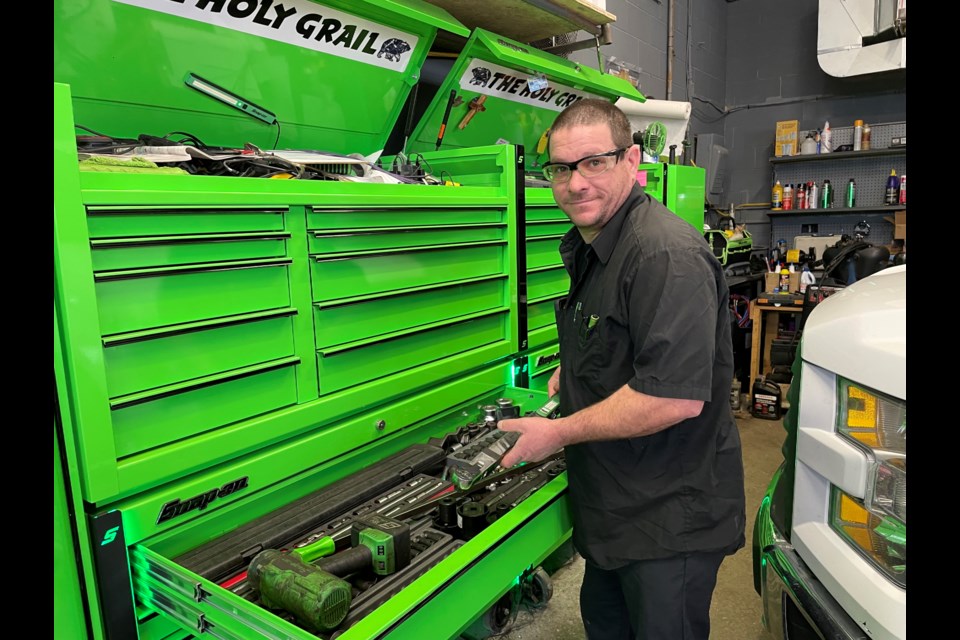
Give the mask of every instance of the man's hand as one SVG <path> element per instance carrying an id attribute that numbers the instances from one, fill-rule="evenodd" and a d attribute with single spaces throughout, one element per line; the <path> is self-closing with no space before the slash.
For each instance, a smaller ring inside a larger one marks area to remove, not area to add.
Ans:
<path id="1" fill-rule="evenodd" d="M 548 382 L 548 395 L 552 397 L 558 394 L 560 390 L 560 376 L 561 368 L 559 365 L 555 370 Z"/>
<path id="2" fill-rule="evenodd" d="M 563 443 L 560 438 L 560 433 L 556 428 L 556 421 L 539 417 L 526 417 L 514 419 L 499 420 L 498 426 L 500 430 L 517 432 L 521 434 L 514 446 L 505 454 L 500 464 L 505 470 L 521 462 L 539 462 L 563 447 Z"/>

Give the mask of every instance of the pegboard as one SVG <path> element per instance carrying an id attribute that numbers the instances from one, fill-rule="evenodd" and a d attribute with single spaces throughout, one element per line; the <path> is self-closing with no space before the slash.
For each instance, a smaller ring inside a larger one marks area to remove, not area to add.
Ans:
<path id="1" fill-rule="evenodd" d="M 771 185 L 778 179 L 782 185 L 815 181 L 821 190 L 825 180 L 829 179 L 834 191 L 833 209 L 811 209 L 809 214 L 771 215 L 771 241 L 782 238 L 792 243 L 792 237 L 806 233 L 802 224 L 818 224 L 817 234 L 854 234 L 853 229 L 859 221 L 864 220 L 870 225 L 870 235 L 865 239 L 876 244 L 891 244 L 893 240 L 893 224 L 884 218 L 893 217 L 893 212 L 883 207 L 887 180 L 891 170 L 895 170 L 898 176 L 906 175 L 906 147 L 896 150 L 890 155 L 838 156 L 814 156 L 808 161 L 801 159 L 773 163 L 773 177 Z M 906 136 L 906 122 L 871 124 L 871 150 L 888 149 L 893 137 Z M 851 178 L 856 182 L 856 207 L 878 207 L 879 211 L 844 212 L 845 196 L 848 183 Z M 832 147 L 853 143 L 853 127 L 831 128 Z"/>

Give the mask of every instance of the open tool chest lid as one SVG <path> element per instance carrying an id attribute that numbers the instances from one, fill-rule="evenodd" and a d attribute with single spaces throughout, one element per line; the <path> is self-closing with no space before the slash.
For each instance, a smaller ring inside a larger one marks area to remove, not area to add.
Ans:
<path id="1" fill-rule="evenodd" d="M 441 148 L 465 148 L 500 143 L 523 145 L 526 151 L 525 168 L 535 170 L 547 156 L 544 152 L 538 159 L 537 145 L 560 111 L 581 98 L 603 98 L 614 102 L 622 96 L 644 102 L 644 96 L 629 82 L 482 29 L 475 29 L 411 134 L 407 147 L 408 155 L 434 150 L 448 104 L 455 91 L 443 135 Z"/>
<path id="2" fill-rule="evenodd" d="M 214 2 L 154 0 L 96 0 L 79 4 L 66 0 L 54 1 L 54 81 L 71 85 L 76 124 L 111 137 L 163 136 L 185 132 L 208 146 L 237 147 L 249 142 L 262 149 L 308 149 L 368 155 L 382 150 L 439 29 L 466 37 L 470 31 L 441 8 L 418 0 L 296 0 L 248 2 Z"/>

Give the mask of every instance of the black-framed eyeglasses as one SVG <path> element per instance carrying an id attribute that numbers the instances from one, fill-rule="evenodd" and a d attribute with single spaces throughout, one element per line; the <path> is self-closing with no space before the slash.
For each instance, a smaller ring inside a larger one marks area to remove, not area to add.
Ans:
<path id="1" fill-rule="evenodd" d="M 545 178 L 549 181 L 555 183 L 561 183 L 569 180 L 573 170 L 577 171 L 585 178 L 591 178 L 596 177 L 610 170 L 621 158 L 627 148 L 620 148 L 605 153 L 595 154 L 586 156 L 576 161 L 567 163 L 561 162 L 549 162 L 543 165 L 542 170 Z"/>

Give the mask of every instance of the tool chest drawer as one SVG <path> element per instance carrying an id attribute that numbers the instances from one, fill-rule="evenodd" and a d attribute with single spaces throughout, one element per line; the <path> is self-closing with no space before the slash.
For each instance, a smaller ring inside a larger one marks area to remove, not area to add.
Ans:
<path id="1" fill-rule="evenodd" d="M 560 236 L 544 236 L 526 240 L 526 249 L 527 269 L 533 269 L 562 265 L 562 261 L 559 256 Z"/>
<path id="2" fill-rule="evenodd" d="M 563 265 L 554 267 L 544 267 L 528 272 L 528 300 L 535 301 L 545 298 L 552 298 L 566 295 L 569 290 L 569 277 Z"/>
<path id="3" fill-rule="evenodd" d="M 119 458 L 142 452 L 186 438 L 200 435 L 221 427 L 296 404 L 297 400 L 296 366 L 300 360 L 296 357 L 289 357 L 152 389 L 148 391 L 110 398 L 112 422 L 116 451 Z"/>
<path id="4" fill-rule="evenodd" d="M 425 247 L 472 242 L 495 241 L 506 242 L 506 225 L 477 225 L 449 225 L 433 228 L 425 227 L 385 228 L 365 230 L 361 229 L 313 231 L 308 237 L 308 250 L 313 254 L 332 254 L 371 250 Z"/>
<path id="5" fill-rule="evenodd" d="M 87 210 L 87 226 L 90 239 L 160 236 L 181 236 L 228 233 L 279 232 L 284 230 L 284 208 L 256 209 L 228 208 L 209 208 L 115 207 L 89 206 Z"/>
<path id="6" fill-rule="evenodd" d="M 276 474 L 280 457 L 306 454 L 323 435 L 314 434 L 287 449 L 264 452 L 264 459 L 222 470 L 218 477 L 158 494 L 154 503 L 163 501 L 166 517 L 189 522 L 132 545 L 129 554 L 133 590 L 139 604 L 200 638 L 265 638 L 341 640 L 456 638 L 471 621 L 507 597 L 516 608 L 524 585 L 539 564 L 570 536 L 571 520 L 566 495 L 565 461 L 559 454 L 537 464 L 505 472 L 494 467 L 474 489 L 461 487 L 448 474 L 454 454 L 496 432 L 496 421 L 510 415 L 526 415 L 545 402 L 546 394 L 509 387 L 490 388 L 468 401 L 471 386 L 457 382 L 441 394 L 439 386 L 380 413 L 388 424 L 399 424 L 395 409 L 418 419 L 379 441 L 345 453 L 287 483 L 273 485 L 265 475 Z M 216 485 L 244 471 L 243 483 L 229 482 L 226 496 L 212 499 L 206 512 L 191 506 L 187 499 L 170 501 L 172 495 L 192 496 L 198 486 Z M 382 566 L 356 553 L 364 547 L 386 549 Z M 286 582 L 291 561 L 304 581 Z M 343 424 L 343 433 L 354 433 L 353 418 Z"/>
<path id="7" fill-rule="evenodd" d="M 318 352 L 318 369 L 321 395 L 326 394 L 355 385 L 384 378 L 394 373 L 498 342 L 502 343 L 502 355 L 508 355 L 510 349 L 506 310 L 476 314 L 473 318 L 417 331 L 379 339 L 348 343 L 339 347 L 328 348 Z"/>
<path id="8" fill-rule="evenodd" d="M 506 272 L 506 245 L 501 243 L 473 243 L 455 246 L 346 254 L 316 256 L 312 266 L 313 299 L 318 302 L 353 295 L 364 295 L 382 291 L 391 291 L 498 274 Z"/>
<path id="9" fill-rule="evenodd" d="M 187 266 L 98 272 L 94 274 L 101 329 L 104 334 L 113 334 L 277 308 L 291 306 L 288 272 L 289 258 L 276 259 L 236 261 Z"/>
<path id="10" fill-rule="evenodd" d="M 221 233 L 196 235 L 112 238 L 91 240 L 93 264 L 95 271 L 108 271 L 178 265 L 187 265 L 203 263 L 283 257 L 287 254 L 286 243 L 291 234 L 282 232 L 253 232 L 228 234 Z"/>
<path id="11" fill-rule="evenodd" d="M 360 208 L 344 208 L 312 207 L 307 214 L 307 229 L 311 231 L 346 230 L 409 227 L 432 227 L 476 224 L 480 225 L 503 224 L 507 223 L 507 213 L 504 209 L 472 207 Z"/>
<path id="12" fill-rule="evenodd" d="M 104 338 L 104 360 L 109 395 L 114 398 L 233 370 L 294 355 L 293 318 L 297 309 L 287 308 L 266 312 L 260 312 L 110 336 Z"/>
<path id="13" fill-rule="evenodd" d="M 509 297 L 507 274 L 504 274 L 411 290 L 404 290 L 385 295 L 350 298 L 315 304 L 314 309 L 315 344 L 321 349 L 367 338 L 393 333 L 505 307 Z"/>

